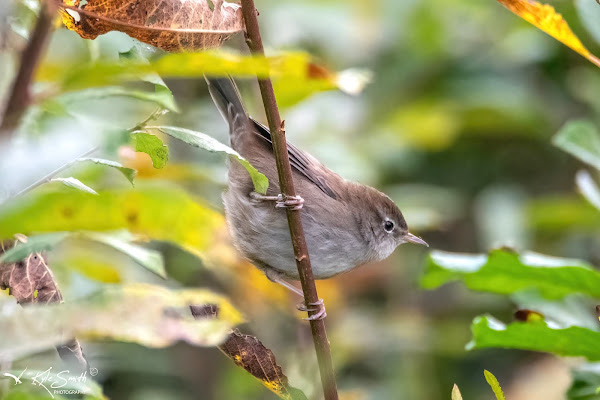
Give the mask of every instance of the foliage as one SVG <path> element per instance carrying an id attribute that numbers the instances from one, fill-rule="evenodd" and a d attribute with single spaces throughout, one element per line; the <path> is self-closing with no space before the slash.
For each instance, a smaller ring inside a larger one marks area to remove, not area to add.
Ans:
<path id="1" fill-rule="evenodd" d="M 531 377 L 548 358 L 505 349 L 522 349 L 597 360 L 598 321 L 592 312 L 599 296 L 598 253 L 600 138 L 598 130 L 600 79 L 595 67 L 569 49 L 597 64 L 600 6 L 590 0 L 544 3 L 516 0 L 459 0 L 435 4 L 386 0 L 375 3 L 334 0 L 326 2 L 261 1 L 260 20 L 268 57 L 247 56 L 242 41 L 239 8 L 226 2 L 159 1 L 157 13 L 142 12 L 154 2 L 135 3 L 138 14 L 114 6 L 133 2 L 63 0 L 60 18 L 72 32 L 57 27 L 30 89 L 30 106 L 21 124 L 0 147 L 0 238 L 11 240 L 0 260 L 0 280 L 18 301 L 65 300 L 65 304 L 19 306 L 0 292 L 0 373 L 9 357 L 15 374 L 28 366 L 28 374 L 50 367 L 47 354 L 70 334 L 79 337 L 92 366 L 101 364 L 100 375 L 87 382 L 86 398 L 112 398 L 173 398 L 197 398 L 199 393 L 221 398 L 263 399 L 266 392 L 254 377 L 282 398 L 318 397 L 320 386 L 303 328 L 293 324 L 287 294 L 238 257 L 227 237 L 220 198 L 226 176 L 222 153 L 234 156 L 248 170 L 258 192 L 267 188 L 267 179 L 226 145 L 228 132 L 205 90 L 202 74 L 233 74 L 236 79 L 271 74 L 290 140 L 347 178 L 377 186 L 401 206 L 411 231 L 425 237 L 436 249 L 427 256 L 421 284 L 430 291 L 421 294 L 415 286 L 423 253 L 407 244 L 381 265 L 369 266 L 318 284 L 331 316 L 327 319 L 337 376 L 345 398 L 446 399 L 454 381 L 453 399 L 490 397 L 490 388 L 471 376 L 485 367 L 498 372 L 508 399 L 517 399 L 517 386 L 525 382 L 530 400 L 539 392 Z M 14 0 L 15 7 L 1 12 L 0 95 L 7 100 L 22 49 L 40 10 L 37 1 Z M 600 373 L 595 363 L 577 364 L 568 399 L 596 399 Z M 13 384 L 4 398 L 48 398 L 43 388 Z M 187 307 L 211 303 L 224 312 L 217 317 L 192 321 Z M 253 87 L 238 82 L 249 109 L 260 121 L 260 102 Z M 544 369 L 545 385 L 561 395 L 560 379 Z M 252 335 L 232 331 L 244 312 Z M 485 376 L 497 397 L 503 395 L 497 380 L 486 371 Z M 226 348 L 228 360 L 215 349 L 196 350 L 196 345 Z M 471 327 L 470 349 L 488 349 L 463 353 Z M 532 25 L 501 9 L 500 3 Z M 37 284 L 21 278 L 39 276 Z"/>

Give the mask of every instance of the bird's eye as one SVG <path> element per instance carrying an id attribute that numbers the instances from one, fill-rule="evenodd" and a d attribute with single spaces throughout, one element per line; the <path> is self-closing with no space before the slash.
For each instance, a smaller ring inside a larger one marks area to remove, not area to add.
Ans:
<path id="1" fill-rule="evenodd" d="M 393 222 L 389 220 L 388 220 L 384 222 L 384 228 L 386 232 L 391 233 L 394 229 L 395 226 Z"/>

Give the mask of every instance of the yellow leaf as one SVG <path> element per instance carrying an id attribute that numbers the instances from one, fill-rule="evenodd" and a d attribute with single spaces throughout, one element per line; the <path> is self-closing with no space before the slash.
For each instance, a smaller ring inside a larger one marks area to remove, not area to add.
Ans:
<path id="1" fill-rule="evenodd" d="M 548 34 L 580 54 L 599 67 L 600 67 L 600 60 L 588 50 L 571 30 L 567 23 L 560 14 L 558 14 L 552 6 L 531 0 L 497 0 L 509 10 Z"/>
<path id="2" fill-rule="evenodd" d="M 197 346 L 213 346 L 222 343 L 229 335 L 233 327 L 243 321 L 243 317 L 224 296 L 202 289 L 191 289 L 173 290 L 158 286 L 143 284 L 107 286 L 90 297 L 60 304 L 19 308 L 14 307 L 2 316 L 3 336 L 0 342 L 0 354 L 13 358 L 20 358 L 63 343 L 65 337 L 79 337 L 86 340 L 110 340 L 136 343 L 149 347 L 165 347 L 181 340 Z M 190 306 L 210 305 L 219 309 L 219 315 L 215 318 L 196 320 L 191 315 Z"/>
<path id="3" fill-rule="evenodd" d="M 0 237 L 7 238 L 18 232 L 23 233 L 65 231 L 107 231 L 125 229 L 149 238 L 174 242 L 197 254 L 201 254 L 213 244 L 213 233 L 224 225 L 224 219 L 218 212 L 194 200 L 182 190 L 171 185 L 161 184 L 153 185 L 140 185 L 135 189 L 128 189 L 101 191 L 98 196 L 72 191 L 39 191 L 4 206 L 0 212 Z"/>

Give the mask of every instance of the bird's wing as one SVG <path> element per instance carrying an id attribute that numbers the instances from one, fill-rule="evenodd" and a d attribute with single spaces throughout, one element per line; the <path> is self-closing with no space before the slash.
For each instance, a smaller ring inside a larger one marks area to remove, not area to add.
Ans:
<path id="1" fill-rule="evenodd" d="M 331 176 L 330 173 L 337 177 L 335 173 L 329 171 L 321 164 L 311 156 L 296 147 L 290 143 L 287 143 L 288 153 L 291 166 L 298 172 L 317 186 L 322 191 L 330 197 L 336 200 L 337 196 L 336 193 L 328 183 L 327 180 L 327 176 Z M 272 140 L 270 132 L 267 127 L 251 118 L 256 128 L 256 132 L 269 144 L 272 151 Z"/>

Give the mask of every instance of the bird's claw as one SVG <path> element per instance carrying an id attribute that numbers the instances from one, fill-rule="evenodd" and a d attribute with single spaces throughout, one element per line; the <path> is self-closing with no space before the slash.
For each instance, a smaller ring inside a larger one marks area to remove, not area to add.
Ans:
<path id="1" fill-rule="evenodd" d="M 292 210 L 299 210 L 303 207 L 304 201 L 302 197 L 297 195 L 293 196 L 283 195 L 281 194 L 277 196 L 276 205 L 277 208 L 289 208 Z"/>
<path id="2" fill-rule="evenodd" d="M 281 195 L 277 196 L 271 196 L 263 195 L 259 193 L 253 191 L 249 193 L 249 197 L 250 197 L 252 202 L 256 203 L 260 203 L 263 201 L 277 201 L 279 200 Z"/>
<path id="3" fill-rule="evenodd" d="M 276 196 L 271 196 L 263 195 L 253 191 L 248 194 L 252 202 L 257 203 L 264 201 L 276 201 L 276 208 L 289 208 L 292 210 L 299 210 L 303 207 L 304 201 L 303 197 L 297 196 L 291 196 L 280 194 Z"/>
<path id="4" fill-rule="evenodd" d="M 302 319 L 310 321 L 315 320 L 319 320 L 323 319 L 327 317 L 326 309 L 325 308 L 323 299 L 319 299 L 317 302 L 309 303 L 308 302 L 308 306 L 314 307 L 316 308 L 311 308 L 307 307 L 304 303 L 297 304 L 297 308 L 299 311 L 314 312 L 314 314 Z"/>

